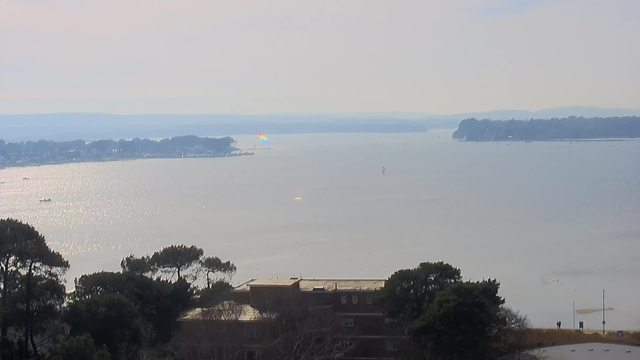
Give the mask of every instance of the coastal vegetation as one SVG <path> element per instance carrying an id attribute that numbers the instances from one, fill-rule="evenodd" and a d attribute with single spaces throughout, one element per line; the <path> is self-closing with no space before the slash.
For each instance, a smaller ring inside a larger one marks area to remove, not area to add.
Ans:
<path id="1" fill-rule="evenodd" d="M 36 165 L 58 163 L 96 161 L 105 161 L 129 159 L 150 158 L 210 157 L 220 157 L 240 154 L 234 147 L 235 141 L 232 137 L 215 138 L 191 136 L 180 136 L 158 140 L 136 138 L 129 140 L 100 140 L 88 142 L 81 140 L 56 142 L 43 140 L 22 142 L 6 142 L 0 138 L 0 167 L 5 166 Z"/>
<path id="2" fill-rule="evenodd" d="M 83 275 L 74 280 L 74 291 L 68 292 L 63 278 L 70 265 L 61 254 L 51 249 L 43 236 L 33 226 L 14 219 L 1 219 L 0 224 L 0 360 L 40 359 L 45 360 L 135 360 L 156 359 L 179 360 L 192 358 L 181 351 L 194 340 L 181 333 L 178 318 L 191 308 L 229 309 L 230 282 L 237 266 L 214 256 L 207 256 L 199 247 L 182 245 L 169 246 L 144 256 L 127 255 L 121 262 L 121 272 L 104 271 Z M 394 359 L 484 360 L 515 358 L 526 349 L 555 341 L 593 341 L 597 335 L 551 332 L 532 330 L 526 317 L 505 306 L 505 300 L 499 296 L 500 283 L 496 280 L 463 281 L 460 269 L 443 262 L 419 264 L 416 268 L 398 270 L 389 277 L 374 299 L 385 314 L 388 337 L 396 340 Z M 302 309 L 283 313 L 278 317 L 264 313 L 263 342 L 257 345 L 265 359 L 333 359 L 340 355 L 336 350 L 343 342 L 339 337 L 340 326 L 331 315 L 319 316 L 317 311 Z M 240 352 L 234 345 L 233 333 L 221 327 L 221 333 L 207 345 L 226 348 L 225 357 L 217 357 L 216 351 L 198 359 L 219 360 Z M 316 346 L 303 357 L 289 357 L 301 343 L 318 338 L 319 333 L 324 340 L 321 347 Z M 629 343 L 640 343 L 636 335 L 629 334 L 624 340 Z"/>
<path id="3" fill-rule="evenodd" d="M 36 359 L 69 360 L 76 359 L 155 359 L 158 353 L 170 354 L 168 348 L 178 325 L 177 320 L 181 312 L 192 306 L 203 306 L 222 301 L 230 288 L 229 281 L 236 268 L 233 264 L 215 257 L 205 257 L 203 250 L 193 246 L 170 246 L 138 259 L 132 255 L 122 260 L 122 272 L 100 272 L 84 275 L 75 280 L 75 290 L 67 294 L 63 276 L 70 265 L 59 253 L 50 249 L 42 235 L 30 225 L 14 219 L 1 219 L 0 224 L 0 277 L 2 289 L 0 302 L 1 360 Z M 206 285 L 198 286 L 205 279 Z"/>
<path id="4" fill-rule="evenodd" d="M 455 139 L 470 141 L 534 141 L 557 140 L 601 139 L 640 138 L 640 117 L 636 116 L 614 117 L 601 117 L 587 118 L 571 116 L 566 118 L 554 118 L 546 120 L 539 119 L 502 121 L 469 119 L 462 120 L 452 136 Z"/>
<path id="5" fill-rule="evenodd" d="M 516 355 L 525 350 L 524 344 L 526 333 L 530 326 L 528 318 L 504 306 L 505 300 L 498 295 L 500 283 L 493 279 L 478 281 L 462 281 L 461 270 L 443 262 L 437 263 L 422 263 L 416 268 L 400 270 L 391 275 L 378 295 L 377 300 L 390 320 L 390 332 L 398 339 L 399 359 L 498 359 L 511 355 Z"/>

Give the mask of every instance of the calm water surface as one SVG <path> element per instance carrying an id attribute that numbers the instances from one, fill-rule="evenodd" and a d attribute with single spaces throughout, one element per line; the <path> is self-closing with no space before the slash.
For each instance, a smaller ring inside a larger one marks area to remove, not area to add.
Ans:
<path id="1" fill-rule="evenodd" d="M 396 269 L 416 266 L 419 262 L 444 260 L 462 268 L 465 279 L 499 278 L 507 304 L 529 315 L 535 326 L 553 326 L 558 319 L 571 328 L 572 300 L 578 308 L 601 308 L 601 290 L 607 288 L 607 305 L 617 309 L 607 314 L 609 328 L 640 329 L 640 141 L 606 142 L 460 143 L 449 139 L 452 131 L 434 131 L 422 134 L 311 134 L 270 136 L 271 150 L 258 150 L 254 156 L 202 159 L 165 159 L 0 169 L 0 217 L 14 217 L 33 224 L 72 262 L 67 282 L 84 273 L 119 269 L 120 259 L 130 254 L 144 255 L 171 244 L 196 244 L 208 254 L 231 260 L 238 266 L 237 281 L 252 277 L 386 277 Z M 600 313 L 577 317 L 590 328 L 600 328 Z M 241 148 L 260 146 L 255 136 L 236 136 Z M 51 203 L 39 203 L 38 198 L 53 198 Z"/>

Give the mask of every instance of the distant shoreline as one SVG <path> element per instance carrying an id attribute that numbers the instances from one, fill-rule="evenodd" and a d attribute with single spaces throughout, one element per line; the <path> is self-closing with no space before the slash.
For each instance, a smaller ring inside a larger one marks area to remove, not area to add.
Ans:
<path id="1" fill-rule="evenodd" d="M 640 137 L 635 137 L 633 138 L 618 138 L 606 139 L 602 138 L 584 139 L 552 139 L 530 140 L 513 139 L 495 140 L 468 140 L 458 139 L 459 142 L 516 142 L 520 143 L 523 142 L 527 143 L 540 142 L 613 142 L 636 141 L 640 141 Z"/>
<path id="2" fill-rule="evenodd" d="M 610 142 L 631 141 L 635 141 L 640 140 L 640 137 L 635 137 L 633 138 L 603 138 L 581 139 L 558 139 L 538 140 L 534 140 L 534 141 L 557 142 Z"/>
<path id="3" fill-rule="evenodd" d="M 184 158 L 223 157 L 249 155 L 249 151 L 234 148 L 236 141 L 230 137 L 219 138 L 201 137 L 189 135 L 156 140 L 135 138 L 130 140 L 100 140 L 89 142 L 83 140 L 65 141 L 60 142 L 44 140 L 8 143 L 0 139 L 0 168 L 9 167 L 18 167 L 40 165 L 51 165 L 68 163 L 93 162 L 156 158 Z"/>
<path id="4" fill-rule="evenodd" d="M 597 118 L 585 118 L 572 116 L 567 118 L 557 119 L 512 120 L 506 121 L 467 119 L 461 121 L 456 131 L 452 134 L 452 138 L 467 141 L 524 141 L 528 142 L 535 141 L 620 141 L 626 139 L 635 139 L 640 138 L 640 116 Z"/>
<path id="5" fill-rule="evenodd" d="M 0 165 L 0 170 L 14 168 L 18 168 L 35 167 L 51 165 L 77 164 L 88 163 L 121 162 L 140 160 L 165 159 L 192 159 L 215 158 L 221 158 L 245 156 L 251 156 L 255 154 L 252 152 L 241 152 L 222 155 L 213 155 L 193 156 L 185 157 L 165 156 L 143 157 L 120 158 L 106 159 L 93 159 L 70 161 L 50 162 L 42 163 L 13 164 L 6 166 Z"/>

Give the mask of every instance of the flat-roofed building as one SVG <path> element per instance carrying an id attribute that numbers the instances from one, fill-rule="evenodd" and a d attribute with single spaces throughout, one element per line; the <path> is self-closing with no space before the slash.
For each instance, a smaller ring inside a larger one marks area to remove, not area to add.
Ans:
<path id="1" fill-rule="evenodd" d="M 225 323 L 231 333 L 242 334 L 241 323 L 248 324 L 256 327 L 259 334 L 260 320 L 266 316 L 273 318 L 296 309 L 311 311 L 309 317 L 317 317 L 319 313 L 324 317 L 330 317 L 335 323 L 329 326 L 326 321 L 322 322 L 324 328 L 337 327 L 330 332 L 339 338 L 340 346 L 339 357 L 345 359 L 370 359 L 393 358 L 392 349 L 384 344 L 388 339 L 384 332 L 385 321 L 383 313 L 374 300 L 375 292 L 384 286 L 385 280 L 379 279 L 308 279 L 292 278 L 288 279 L 252 279 L 237 286 L 232 290 L 232 301 L 222 304 L 210 309 L 195 309 L 185 313 L 179 320 L 183 328 L 192 326 L 194 322 L 199 324 L 215 322 L 217 327 Z M 246 339 L 245 354 L 239 359 L 251 359 L 259 357 L 260 349 L 252 339 L 253 334 L 252 329 L 249 334 L 243 333 Z M 230 312 L 233 307 L 238 307 L 236 315 L 230 316 L 231 319 L 224 319 L 219 313 Z"/>

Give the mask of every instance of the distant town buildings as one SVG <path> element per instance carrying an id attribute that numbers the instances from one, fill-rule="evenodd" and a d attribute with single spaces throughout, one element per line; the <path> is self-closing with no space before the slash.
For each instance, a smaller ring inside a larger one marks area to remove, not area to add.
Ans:
<path id="1" fill-rule="evenodd" d="M 80 140 L 58 142 L 45 140 L 9 143 L 0 140 L 0 166 L 16 166 L 49 164 L 94 161 L 107 161 L 128 159 L 149 158 L 215 157 L 247 154 L 239 152 L 234 148 L 235 140 L 229 137 L 219 138 L 214 138 L 191 136 L 180 136 L 158 140 L 136 138 L 129 140 L 102 140 L 87 142 Z"/>

